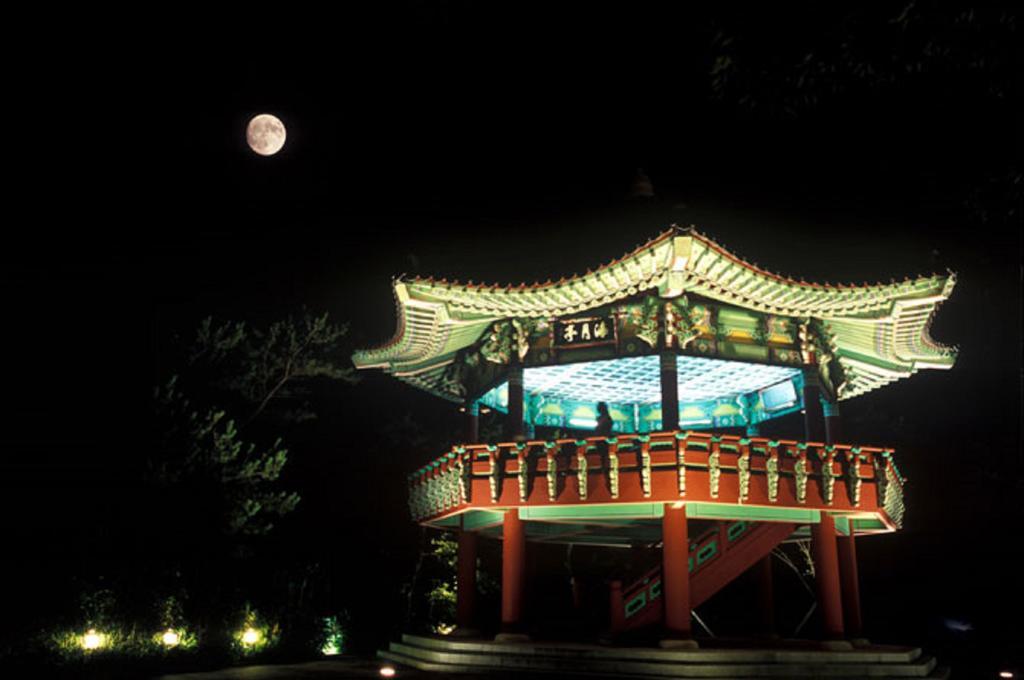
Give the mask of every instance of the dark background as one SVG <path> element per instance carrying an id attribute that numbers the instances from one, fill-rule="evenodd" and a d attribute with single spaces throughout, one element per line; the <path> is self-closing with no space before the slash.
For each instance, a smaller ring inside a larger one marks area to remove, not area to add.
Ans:
<path id="1" fill-rule="evenodd" d="M 926 643 L 994 669 L 1022 638 L 1019 540 L 1021 481 L 1021 190 L 1016 13 L 998 7 L 947 9 L 927 3 L 864 9 L 794 5 L 787 9 L 669 11 L 649 4 L 605 9 L 513 3 L 413 2 L 323 16 L 135 17 L 130 28 L 95 33 L 71 26 L 40 35 L 16 57 L 13 156 L 4 248 L 6 403 L 0 474 L 7 623 L 46 620 L 83 581 L 104 573 L 144 572 L 155 557 L 137 549 L 138 472 L 147 440 L 152 385 L 173 370 L 173 348 L 206 315 L 260 321 L 309 308 L 351 323 L 351 349 L 383 341 L 395 331 L 390 276 L 404 273 L 512 283 L 568 276 L 620 256 L 673 223 L 693 224 L 740 256 L 796 278 L 836 282 L 880 281 L 952 269 L 958 285 L 935 319 L 932 336 L 961 350 L 953 371 L 929 371 L 843 404 L 847 439 L 893 446 L 908 483 L 906 530 L 858 543 L 865 615 L 872 639 Z M 293 448 L 286 479 L 305 499 L 276 535 L 274 554 L 321 562 L 337 575 L 330 596 L 363 613 L 367 649 L 388 634 L 396 586 L 407 575 L 418 537 L 406 514 L 403 476 L 436 452 L 385 450 L 377 444 L 397 415 L 413 414 L 444 438 L 457 427 L 453 407 L 373 373 L 355 387 L 324 387 L 322 417 Z M 244 145 L 248 117 L 266 110 L 284 119 L 289 140 L 278 156 L 259 158 Z M 654 198 L 629 197 L 641 166 L 653 181 Z M 947 619 L 968 622 L 972 631 L 951 631 Z"/>

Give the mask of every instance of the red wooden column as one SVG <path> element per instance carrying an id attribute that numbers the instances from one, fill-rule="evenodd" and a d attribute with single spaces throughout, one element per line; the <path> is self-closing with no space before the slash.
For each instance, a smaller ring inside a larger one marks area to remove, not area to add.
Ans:
<path id="1" fill-rule="evenodd" d="M 524 384 L 523 365 L 516 363 L 509 365 L 508 382 L 508 409 L 505 436 L 511 440 L 520 440 L 524 434 Z"/>
<path id="2" fill-rule="evenodd" d="M 820 379 L 816 365 L 803 369 L 804 380 L 803 395 L 805 423 L 805 441 L 823 442 L 825 438 L 825 430 L 823 409 L 821 399 Z"/>
<path id="3" fill-rule="evenodd" d="M 664 623 L 665 629 L 661 647 L 696 646 L 692 639 L 689 568 L 689 542 L 685 504 L 675 508 L 674 504 L 665 504 L 662 527 L 663 541 L 663 551 L 662 580 L 665 614 Z"/>
<path id="4" fill-rule="evenodd" d="M 660 377 L 662 421 L 661 430 L 666 431 L 676 430 L 679 426 L 679 408 L 677 370 L 677 358 L 675 353 L 670 351 L 663 351 L 660 356 Z"/>
<path id="5" fill-rule="evenodd" d="M 837 444 L 843 436 L 840 409 L 837 402 L 826 400 L 823 404 L 823 410 L 826 444 Z"/>
<path id="6" fill-rule="evenodd" d="M 613 633 L 621 632 L 625 627 L 625 610 L 623 592 L 623 584 L 621 580 L 611 580 L 609 588 L 609 603 L 610 631 Z"/>
<path id="7" fill-rule="evenodd" d="M 823 512 L 819 523 L 811 524 L 812 550 L 815 567 L 816 586 L 818 605 L 822 618 L 825 639 L 841 639 L 844 634 L 836 534 L 834 522 L 830 515 Z"/>
<path id="8" fill-rule="evenodd" d="M 757 581 L 758 597 L 758 606 L 760 615 L 761 633 L 769 636 L 775 634 L 775 613 L 773 579 L 773 566 L 770 552 L 753 567 L 755 577 Z"/>
<path id="9" fill-rule="evenodd" d="M 477 535 L 473 532 L 462 530 L 458 534 L 457 573 L 457 590 L 456 617 L 457 629 L 463 632 L 468 632 L 472 630 L 475 617 L 477 542 Z"/>
<path id="10" fill-rule="evenodd" d="M 525 524 L 520 518 L 518 509 L 505 510 L 503 524 L 502 569 L 502 602 L 501 621 L 502 637 L 508 637 L 522 632 L 523 624 L 523 603 L 525 579 L 525 557 L 526 547 Z"/>
<path id="11" fill-rule="evenodd" d="M 842 593 L 842 607 L 846 632 L 850 637 L 857 638 L 862 636 L 863 632 L 860 604 L 855 537 L 851 532 L 850 536 L 838 536 L 838 555 Z"/>
<path id="12" fill-rule="evenodd" d="M 474 400 L 472 401 L 467 401 L 464 407 L 463 436 L 465 444 L 473 444 L 478 442 L 479 436 L 479 403 Z"/>
<path id="13" fill-rule="evenodd" d="M 863 631 L 860 602 L 856 552 L 856 542 L 851 522 L 851 534 L 837 537 L 837 547 L 842 596 L 842 607 L 845 630 L 848 636 L 856 638 L 862 636 Z M 836 444 L 842 437 L 842 421 L 838 402 L 826 401 L 823 405 L 826 439 L 827 444 Z"/>

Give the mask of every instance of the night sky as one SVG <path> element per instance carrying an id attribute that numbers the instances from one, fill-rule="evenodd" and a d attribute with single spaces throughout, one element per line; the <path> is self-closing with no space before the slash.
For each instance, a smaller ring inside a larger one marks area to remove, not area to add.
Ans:
<path id="1" fill-rule="evenodd" d="M 938 342 L 960 346 L 960 359 L 952 372 L 930 371 L 843 404 L 847 440 L 894 447 L 909 484 L 906 530 L 859 542 L 865 617 L 887 640 L 944 640 L 943 618 L 969 621 L 982 641 L 1022 639 L 1019 540 L 1024 455 L 1021 450 L 1021 224 L 1020 111 L 1011 85 L 1013 25 L 996 9 L 969 20 L 918 9 L 905 26 L 896 10 L 793 9 L 788 15 L 630 10 L 593 12 L 509 3 L 417 3 L 325 19 L 291 16 L 274 28 L 280 40 L 260 40 L 240 24 L 203 22 L 197 36 L 167 29 L 84 46 L 38 77 L 18 75 L 31 134 L 20 140 L 15 192 L 27 207 L 4 221 L 6 405 L 0 477 L 9 586 L 20 612 L 32 609 L 33 596 L 67 571 L 146 562 L 113 518 L 131 513 L 140 449 L 147 445 L 151 386 L 171 369 L 172 348 L 206 315 L 264 321 L 308 308 L 351 323 L 349 350 L 389 339 L 395 327 L 390 278 L 401 273 L 511 283 L 569 276 L 620 256 L 673 223 L 692 224 L 742 257 L 796 278 L 836 282 L 885 281 L 952 269 L 959 283 L 931 329 Z M 372 445 L 396 414 L 412 413 L 441 430 L 457 427 L 452 406 L 374 373 L 354 387 L 333 388 L 327 410 L 289 464 L 305 498 L 283 542 L 316 555 L 336 544 L 359 545 L 398 574 L 411 553 L 384 540 L 416 541 L 404 504 L 403 475 L 436 453 L 410 450 L 381 463 Z M 273 112 L 287 125 L 288 141 L 278 156 L 261 158 L 245 147 L 244 123 L 259 112 Z M 638 167 L 650 175 L 654 198 L 629 198 Z M 795 84 L 805 54 L 826 67 Z M 73 136 L 59 121 L 88 108 Z M 849 64 L 858 60 L 873 67 L 871 76 Z"/>

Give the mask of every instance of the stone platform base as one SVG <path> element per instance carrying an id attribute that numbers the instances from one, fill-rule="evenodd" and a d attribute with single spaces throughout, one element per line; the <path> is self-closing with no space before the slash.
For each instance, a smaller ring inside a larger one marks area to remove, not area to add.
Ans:
<path id="1" fill-rule="evenodd" d="M 879 680 L 912 678 L 943 679 L 950 677 L 948 668 L 939 667 L 934 657 L 923 655 L 920 649 L 878 645 L 831 651 L 811 642 L 781 641 L 757 647 L 724 646 L 715 649 L 709 642 L 698 649 L 666 649 L 635 647 L 619 647 L 535 641 L 516 643 L 403 634 L 401 641 L 378 653 L 380 658 L 426 671 L 485 673 L 495 671 L 526 673 L 566 673 L 627 678 L 715 678 L 719 680 L 751 680 L 757 678 L 869 678 Z"/>

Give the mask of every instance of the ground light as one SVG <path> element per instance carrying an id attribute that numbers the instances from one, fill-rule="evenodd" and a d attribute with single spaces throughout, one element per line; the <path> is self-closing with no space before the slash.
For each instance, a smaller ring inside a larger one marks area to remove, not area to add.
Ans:
<path id="1" fill-rule="evenodd" d="M 180 636 L 176 631 L 169 629 L 161 635 L 161 642 L 167 647 L 176 647 L 180 642 Z"/>
<path id="2" fill-rule="evenodd" d="M 380 668 L 379 673 L 381 676 L 387 678 L 394 677 L 396 674 L 395 668 L 391 666 L 384 666 Z"/>
<path id="3" fill-rule="evenodd" d="M 250 646 L 259 643 L 261 635 L 259 631 L 254 628 L 250 627 L 243 631 L 241 638 L 242 643 Z"/>
<path id="4" fill-rule="evenodd" d="M 82 636 L 81 645 L 84 650 L 96 650 L 107 645 L 107 635 L 96 631 L 95 629 L 90 629 Z"/>
<path id="5" fill-rule="evenodd" d="M 1002 671 L 1000 672 L 999 673 L 999 677 L 1002 678 L 1006 679 L 1010 679 L 1014 678 L 1014 674 L 1010 671 Z"/>

